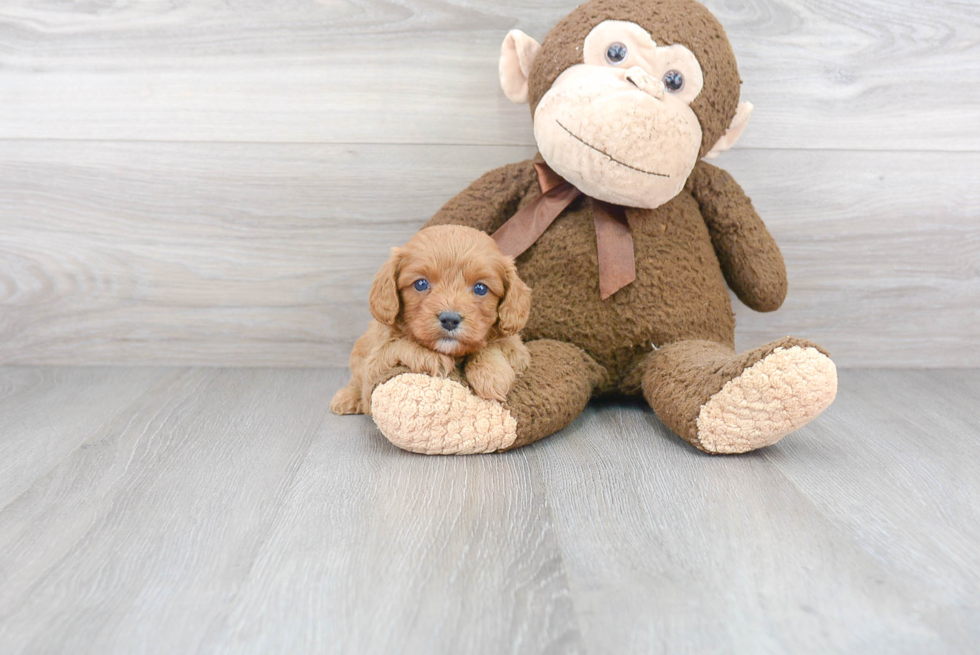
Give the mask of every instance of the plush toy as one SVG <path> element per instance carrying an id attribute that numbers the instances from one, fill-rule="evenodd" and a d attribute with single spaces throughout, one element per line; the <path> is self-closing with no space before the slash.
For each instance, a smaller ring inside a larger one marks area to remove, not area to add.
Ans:
<path id="1" fill-rule="evenodd" d="M 444 206 L 427 224 L 463 224 L 491 233 L 504 252 L 515 257 L 519 275 L 533 290 L 532 310 L 524 334 L 532 363 L 502 403 L 477 397 L 461 381 L 392 369 L 373 393 L 374 419 L 386 438 L 403 449 L 432 454 L 492 452 L 520 447 L 552 434 L 574 421 L 594 395 L 642 394 L 665 425 L 697 448 L 712 453 L 742 453 L 772 444 L 820 414 L 836 397 L 837 371 L 829 356 L 813 342 L 788 337 L 739 355 L 734 348 L 734 320 L 726 284 L 750 308 L 764 312 L 776 310 L 785 298 L 787 283 L 782 254 L 739 185 L 724 171 L 704 162 L 731 147 L 741 135 L 753 107 L 739 102 L 740 81 L 735 58 L 723 28 L 706 8 L 692 0 L 589 0 L 558 23 L 540 44 L 517 29 L 505 36 L 499 68 L 503 90 L 512 101 L 529 103 L 539 156 L 489 172 Z"/>

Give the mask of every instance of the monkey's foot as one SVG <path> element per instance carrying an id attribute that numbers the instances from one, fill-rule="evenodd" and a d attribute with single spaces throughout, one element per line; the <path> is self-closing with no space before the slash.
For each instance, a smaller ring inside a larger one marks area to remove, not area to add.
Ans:
<path id="1" fill-rule="evenodd" d="M 703 450 L 715 453 L 743 453 L 774 444 L 788 434 L 802 427 L 826 409 L 835 398 L 837 389 L 837 369 L 830 358 L 811 347 L 794 346 L 789 348 L 779 348 L 728 382 L 702 406 L 697 419 L 698 438 Z"/>
<path id="2" fill-rule="evenodd" d="M 372 394 L 372 414 L 377 425 L 386 438 L 400 448 L 417 453 L 435 455 L 488 453 L 504 449 L 512 445 L 516 438 L 517 422 L 500 403 L 479 398 L 464 386 L 450 379 L 432 377 L 422 374 L 401 374 L 378 386 Z"/>

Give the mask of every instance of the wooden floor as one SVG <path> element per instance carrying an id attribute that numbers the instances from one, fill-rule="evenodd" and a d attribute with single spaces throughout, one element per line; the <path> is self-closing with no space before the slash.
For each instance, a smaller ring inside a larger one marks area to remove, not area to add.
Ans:
<path id="1" fill-rule="evenodd" d="M 599 403 L 559 436 L 509 454 L 463 458 L 414 456 L 389 446 L 366 417 L 333 417 L 326 400 L 346 375 L 333 369 L 0 368 L 0 653 L 613 653 L 968 653 L 980 641 L 980 371 L 842 371 L 840 399 L 818 422 L 768 450 L 741 457 L 703 456 L 668 434 L 647 408 L 631 403 Z"/>

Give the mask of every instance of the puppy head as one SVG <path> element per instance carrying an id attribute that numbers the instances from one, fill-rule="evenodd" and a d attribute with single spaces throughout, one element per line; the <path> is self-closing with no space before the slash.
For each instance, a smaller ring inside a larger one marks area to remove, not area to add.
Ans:
<path id="1" fill-rule="evenodd" d="M 456 357 L 472 353 L 484 347 L 489 339 L 518 333 L 527 324 L 530 308 L 531 291 L 519 278 L 512 260 L 502 254 L 488 235 L 472 228 L 448 225 L 431 227 L 418 232 L 402 249 L 393 249 L 391 257 L 376 277 L 371 293 L 372 313 L 378 321 L 390 325 L 400 325 L 407 335 L 425 347 Z"/>

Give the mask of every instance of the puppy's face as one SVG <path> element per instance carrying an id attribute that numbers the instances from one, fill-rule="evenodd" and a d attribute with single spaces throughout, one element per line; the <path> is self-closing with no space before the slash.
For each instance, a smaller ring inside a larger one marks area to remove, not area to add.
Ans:
<path id="1" fill-rule="evenodd" d="M 399 325 L 407 335 L 425 347 L 455 357 L 466 355 L 482 349 L 490 338 L 515 334 L 526 325 L 530 307 L 530 290 L 518 277 L 511 259 L 502 255 L 491 238 L 483 232 L 459 226 L 434 226 L 420 231 L 402 249 L 394 249 L 391 257 L 377 277 L 371 295 L 372 312 L 377 320 L 390 325 Z"/>

